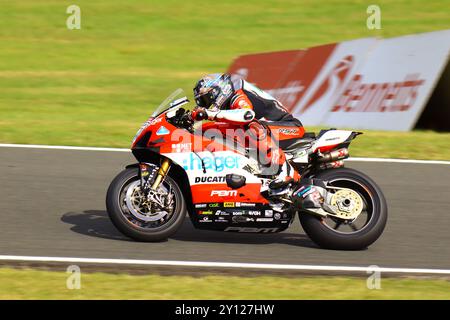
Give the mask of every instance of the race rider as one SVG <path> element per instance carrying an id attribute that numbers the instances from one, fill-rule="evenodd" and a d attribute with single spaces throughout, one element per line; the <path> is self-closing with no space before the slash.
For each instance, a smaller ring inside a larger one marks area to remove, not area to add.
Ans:
<path id="1" fill-rule="evenodd" d="M 285 187 L 293 182 L 298 182 L 299 177 L 287 161 L 283 152 L 279 152 L 279 148 L 273 143 L 268 135 L 260 136 L 266 130 L 257 120 L 285 128 L 298 128 L 303 132 L 302 123 L 288 112 L 278 100 L 262 90 L 240 78 L 225 74 L 208 74 L 199 80 L 193 90 L 197 106 L 192 113 L 192 118 L 197 121 L 206 120 L 225 122 L 241 125 L 251 131 L 255 136 L 255 144 L 261 154 L 267 155 L 269 166 L 276 166 L 281 168 L 278 173 L 278 177 L 269 184 L 269 189 L 277 189 Z M 323 200 L 319 195 L 306 192 L 309 188 L 311 182 L 303 182 L 298 194 L 302 196 L 302 190 L 305 190 L 302 204 L 318 208 Z"/>

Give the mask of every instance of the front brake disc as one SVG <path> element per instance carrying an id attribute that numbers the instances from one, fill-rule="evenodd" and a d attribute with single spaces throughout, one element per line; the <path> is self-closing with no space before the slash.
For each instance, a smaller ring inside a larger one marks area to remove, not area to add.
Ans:
<path id="1" fill-rule="evenodd" d="M 142 221 L 148 222 L 157 221 L 161 219 L 169 213 L 165 210 L 153 212 L 150 204 L 149 204 L 147 199 L 144 200 L 145 197 L 142 192 L 140 186 L 140 182 L 139 180 L 130 184 L 127 191 L 125 198 L 125 202 L 128 209 L 131 214 L 136 218 Z"/>

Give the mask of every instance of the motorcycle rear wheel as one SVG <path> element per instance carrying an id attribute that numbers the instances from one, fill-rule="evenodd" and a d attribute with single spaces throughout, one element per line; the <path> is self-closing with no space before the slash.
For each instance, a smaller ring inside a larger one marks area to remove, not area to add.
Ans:
<path id="1" fill-rule="evenodd" d="M 108 214 L 115 227 L 122 233 L 128 237 L 137 241 L 150 242 L 155 242 L 165 240 L 176 232 L 181 226 L 184 220 L 186 213 L 186 204 L 182 192 L 174 180 L 169 176 L 166 177 L 160 187 L 172 194 L 172 198 L 174 202 L 173 208 L 159 218 L 158 211 L 153 216 L 147 212 L 149 218 L 145 221 L 146 213 L 134 210 L 130 210 L 130 206 L 138 201 L 131 202 L 129 198 L 131 191 L 135 190 L 139 191 L 140 187 L 138 187 L 139 173 L 137 168 L 127 168 L 118 174 L 111 183 L 107 191 L 106 204 Z M 133 193 L 135 198 L 140 196 Z M 135 188 L 132 190 L 128 189 Z"/>
<path id="2" fill-rule="evenodd" d="M 318 245 L 323 248 L 338 250 L 358 250 L 365 249 L 377 240 L 381 235 L 386 225 L 388 212 L 385 198 L 381 190 L 374 181 L 364 174 L 356 170 L 347 168 L 341 168 L 337 169 L 332 169 L 321 172 L 315 178 L 326 180 L 331 186 L 349 188 L 357 192 L 363 198 L 366 215 L 356 218 L 366 220 L 359 229 L 351 223 L 339 219 L 319 217 L 306 212 L 300 212 L 299 216 L 302 227 L 308 236 Z M 350 232 L 338 231 L 341 226 L 352 227 Z M 334 227 L 329 225 L 330 219 L 335 224 Z"/>

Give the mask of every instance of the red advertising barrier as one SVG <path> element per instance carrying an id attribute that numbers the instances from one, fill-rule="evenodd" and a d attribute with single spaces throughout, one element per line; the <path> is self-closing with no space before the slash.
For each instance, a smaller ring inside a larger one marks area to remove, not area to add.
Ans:
<path id="1" fill-rule="evenodd" d="M 370 129 L 395 130 L 409 130 L 414 127 L 423 111 L 449 60 L 450 46 L 450 30 L 386 39 L 368 38 L 298 50 L 257 54 L 238 57 L 229 68 L 228 72 L 236 74 L 267 91 L 277 99 L 306 125 L 321 125 Z M 441 108 L 450 108 L 447 100 L 443 100 L 446 105 Z"/>

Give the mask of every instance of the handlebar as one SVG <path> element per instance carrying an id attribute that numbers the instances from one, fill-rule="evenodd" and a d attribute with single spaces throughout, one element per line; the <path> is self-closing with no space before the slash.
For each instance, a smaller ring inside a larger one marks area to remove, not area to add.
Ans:
<path id="1" fill-rule="evenodd" d="M 192 131 L 192 127 L 194 123 L 194 121 L 192 118 L 191 111 L 187 110 L 183 108 L 179 108 L 176 112 L 175 116 L 170 119 L 169 121 L 173 123 L 174 125 L 178 127 L 188 129 L 186 130 Z"/>

